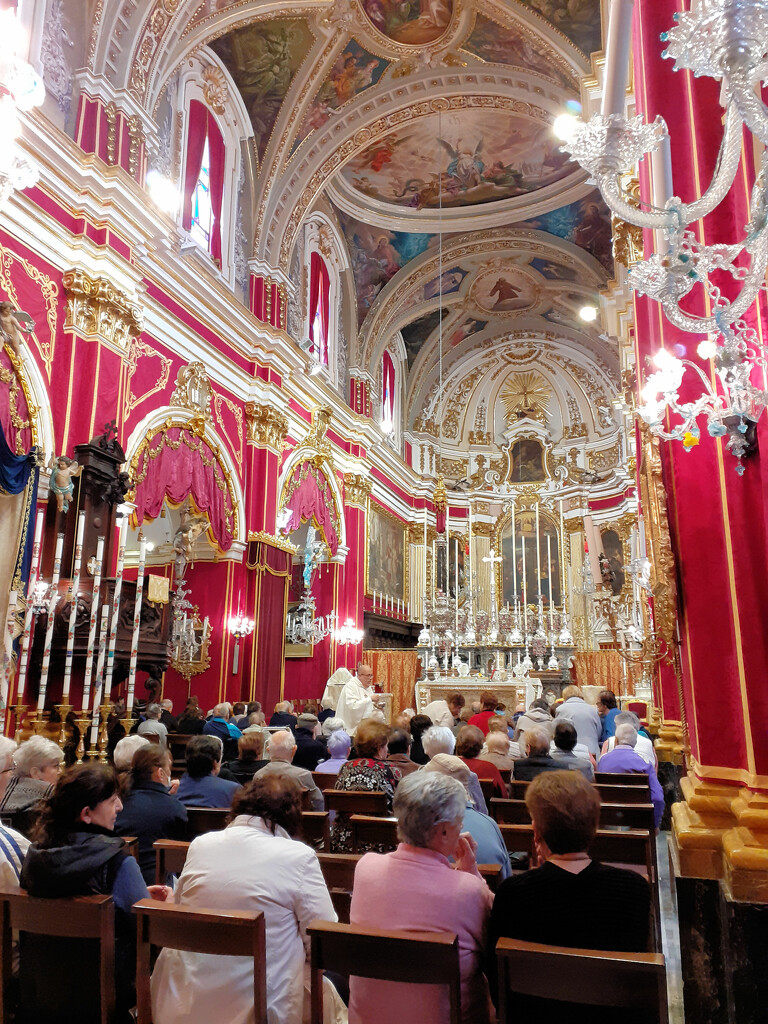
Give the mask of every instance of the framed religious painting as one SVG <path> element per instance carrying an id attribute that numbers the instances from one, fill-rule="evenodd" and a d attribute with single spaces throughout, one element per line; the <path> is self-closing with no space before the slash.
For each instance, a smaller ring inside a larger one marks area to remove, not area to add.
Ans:
<path id="1" fill-rule="evenodd" d="M 367 526 L 366 574 L 366 594 L 371 595 L 375 594 L 395 600 L 405 601 L 407 568 L 407 539 L 406 524 L 388 511 L 371 500 L 368 505 Z"/>

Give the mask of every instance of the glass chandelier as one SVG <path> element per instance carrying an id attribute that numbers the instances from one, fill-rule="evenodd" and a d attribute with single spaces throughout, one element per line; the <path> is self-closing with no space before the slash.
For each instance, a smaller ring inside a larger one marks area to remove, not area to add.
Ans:
<path id="1" fill-rule="evenodd" d="M 0 131 L 4 143 L 0 150 L 0 209 L 5 204 L 15 190 L 25 189 L 35 184 L 39 177 L 38 169 L 21 152 L 15 142 L 22 130 L 18 115 L 19 111 L 27 111 L 41 104 L 45 97 L 44 85 L 32 66 L 18 55 L 26 48 L 25 34 L 18 21 L 15 9 L 0 10 Z"/>
<path id="2" fill-rule="evenodd" d="M 702 416 L 711 437 L 729 435 L 728 448 L 738 458 L 737 473 L 745 472 L 741 459 L 749 452 L 754 426 L 768 403 L 768 391 L 753 382 L 753 371 L 766 371 L 766 351 L 756 333 L 743 318 L 764 287 L 768 260 L 768 203 L 765 150 L 751 196 L 751 217 L 743 239 L 730 244 L 704 245 L 691 228 L 726 198 L 738 170 L 744 126 L 764 145 L 768 145 L 768 111 L 760 96 L 761 83 L 768 77 L 768 0 L 699 0 L 692 11 L 675 15 L 676 25 L 660 37 L 668 46 L 662 57 L 674 60 L 676 70 L 684 69 L 720 80 L 725 127 L 717 165 L 710 186 L 699 199 L 686 204 L 673 194 L 668 127 L 660 116 L 648 125 L 639 117 L 624 117 L 624 100 L 631 36 L 632 0 L 612 0 L 601 113 L 585 124 L 567 114 L 557 120 L 555 129 L 565 143 L 563 148 L 588 171 L 611 211 L 624 222 L 657 232 L 656 253 L 634 265 L 629 274 L 630 286 L 660 303 L 668 320 L 679 330 L 703 336 L 697 354 L 714 361 L 714 382 L 694 363 L 663 350 L 655 358 L 657 369 L 645 381 L 639 413 L 655 434 L 665 439 L 680 439 L 688 450 L 698 443 Z M 622 178 L 644 157 L 650 156 L 654 185 L 652 201 L 636 207 L 622 187 Z M 700 284 L 712 310 L 708 315 L 695 315 L 680 304 Z M 687 369 L 697 375 L 703 391 L 691 401 L 682 402 L 678 393 Z M 711 278 L 714 271 L 733 279 L 738 293 L 729 300 Z M 676 418 L 668 427 L 669 414 Z"/>

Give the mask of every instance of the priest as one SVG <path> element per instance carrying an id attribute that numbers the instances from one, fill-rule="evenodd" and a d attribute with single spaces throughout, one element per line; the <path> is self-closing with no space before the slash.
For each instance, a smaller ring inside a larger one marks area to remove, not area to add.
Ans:
<path id="1" fill-rule="evenodd" d="M 373 679 L 373 669 L 369 666 L 359 662 L 356 674 L 342 688 L 336 709 L 336 717 L 342 719 L 345 731 L 353 737 L 361 721 L 365 718 L 374 716 L 374 708 L 380 707 L 379 703 L 374 704 L 372 687 Z"/>

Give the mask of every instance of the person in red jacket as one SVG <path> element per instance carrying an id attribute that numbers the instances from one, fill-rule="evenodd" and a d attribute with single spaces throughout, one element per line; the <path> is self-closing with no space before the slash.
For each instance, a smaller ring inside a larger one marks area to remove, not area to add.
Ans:
<path id="1" fill-rule="evenodd" d="M 482 710 L 469 719 L 469 725 L 475 726 L 481 730 L 484 736 L 488 733 L 488 722 L 495 716 L 495 710 L 499 702 L 495 694 L 490 691 L 483 691 L 480 696 L 480 700 L 482 705 Z"/>
<path id="2" fill-rule="evenodd" d="M 494 785 L 494 795 L 503 798 L 508 796 L 506 788 L 498 769 L 492 762 L 480 760 L 478 756 L 482 749 L 484 741 L 483 733 L 478 727 L 468 724 L 460 729 L 456 739 L 455 752 L 479 779 L 490 779 Z"/>

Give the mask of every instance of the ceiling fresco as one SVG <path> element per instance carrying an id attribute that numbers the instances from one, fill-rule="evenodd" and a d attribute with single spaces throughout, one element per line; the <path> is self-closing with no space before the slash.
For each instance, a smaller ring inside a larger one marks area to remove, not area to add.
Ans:
<path id="1" fill-rule="evenodd" d="M 575 167 L 560 149 L 549 128 L 507 111 L 470 109 L 422 118 L 417 125 L 395 132 L 369 147 L 347 164 L 341 173 L 347 184 L 362 194 L 380 202 L 413 209 L 462 207 L 525 195 L 557 182 L 574 172 Z"/>
<path id="2" fill-rule="evenodd" d="M 445 32 L 450 23 L 454 8 L 453 0 L 362 0 L 362 7 L 374 28 L 393 41 L 405 45 L 420 46 L 437 41 Z"/>
<path id="3" fill-rule="evenodd" d="M 486 62 L 502 64 L 535 72 L 555 82 L 565 88 L 576 92 L 577 82 L 574 74 L 565 74 L 556 58 L 555 51 L 540 38 L 525 30 L 522 26 L 506 27 L 483 15 L 478 15 L 472 33 L 463 45 L 463 49 Z"/>
<path id="4" fill-rule="evenodd" d="M 600 0 L 519 0 L 523 5 L 530 8 L 547 19 L 550 24 L 565 35 L 586 55 L 601 48 L 601 35 Z"/>
<path id="5" fill-rule="evenodd" d="M 610 212 L 597 191 L 584 198 L 545 214 L 528 220 L 518 226 L 533 227 L 574 243 L 595 257 L 609 276 L 613 274 L 612 237 Z"/>

